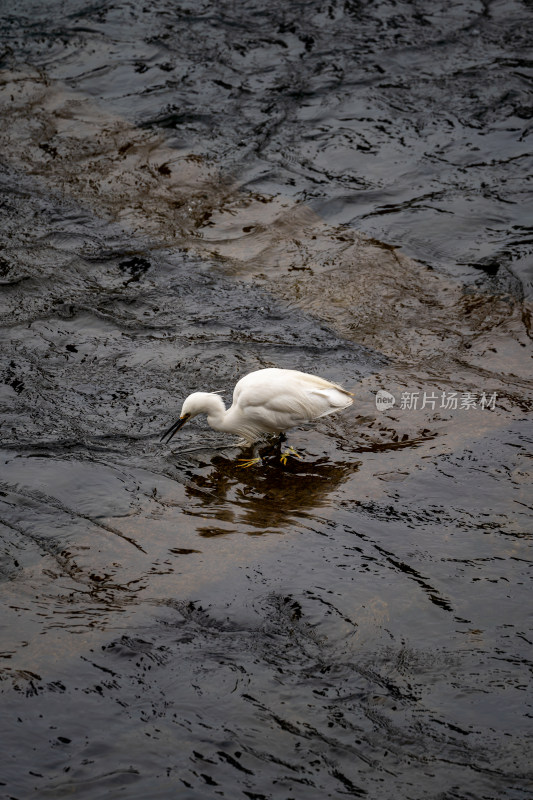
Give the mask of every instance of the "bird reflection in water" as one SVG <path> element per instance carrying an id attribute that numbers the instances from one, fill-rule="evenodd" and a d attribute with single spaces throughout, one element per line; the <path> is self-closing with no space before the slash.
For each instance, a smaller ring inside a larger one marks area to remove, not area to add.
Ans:
<path id="1" fill-rule="evenodd" d="M 285 467 L 281 468 L 275 456 L 262 454 L 262 468 L 242 469 L 234 459 L 221 455 L 215 455 L 211 461 L 211 469 L 207 474 L 197 471 L 192 475 L 186 489 L 188 497 L 198 502 L 186 512 L 203 520 L 211 520 L 222 524 L 202 525 L 197 532 L 204 537 L 217 536 L 239 531 L 257 535 L 265 532 L 282 529 L 316 509 L 327 506 L 329 496 L 359 468 L 361 462 L 333 462 L 325 455 L 310 461 L 309 456 L 301 460 L 292 457 L 288 459 Z M 243 526 L 247 526 L 253 530 L 243 530 Z"/>

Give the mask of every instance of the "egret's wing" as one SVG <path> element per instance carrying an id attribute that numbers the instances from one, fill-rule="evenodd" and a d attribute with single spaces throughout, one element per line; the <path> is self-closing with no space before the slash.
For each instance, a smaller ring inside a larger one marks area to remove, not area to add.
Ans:
<path id="1" fill-rule="evenodd" d="M 308 391 L 299 387 L 293 386 L 281 388 L 273 393 L 272 386 L 267 386 L 264 392 L 249 390 L 244 390 L 239 398 L 238 406 L 247 417 L 265 421 L 268 420 L 273 425 L 284 429 L 305 423 L 315 419 L 332 413 L 350 405 L 354 401 L 351 397 L 340 392 L 336 389 L 329 389 Z"/>
<path id="2" fill-rule="evenodd" d="M 292 373 L 299 382 L 304 386 L 309 387 L 309 389 L 314 390 L 320 389 L 323 390 L 335 389 L 343 394 L 352 395 L 352 393 L 348 392 L 340 386 L 320 377 L 292 370 L 286 370 L 287 373 Z"/>
<path id="3" fill-rule="evenodd" d="M 234 407 L 243 415 L 258 422 L 269 423 L 273 428 L 286 429 L 332 413 L 348 406 L 353 402 L 353 395 L 341 387 L 319 377 L 293 370 L 285 370 L 272 368 L 257 371 L 242 378 L 235 387 L 233 401 Z"/>
<path id="4" fill-rule="evenodd" d="M 353 402 L 353 394 L 345 391 L 340 387 L 332 384 L 332 387 L 324 390 L 315 390 L 311 393 L 320 398 L 325 407 L 320 413 L 315 416 L 322 417 L 343 409 L 349 407 Z M 318 409 L 318 401 L 317 406 Z"/>

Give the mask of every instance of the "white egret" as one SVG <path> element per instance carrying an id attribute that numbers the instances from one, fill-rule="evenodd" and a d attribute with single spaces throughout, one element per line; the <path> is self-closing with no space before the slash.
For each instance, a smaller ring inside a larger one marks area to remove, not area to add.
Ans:
<path id="1" fill-rule="evenodd" d="M 184 401 L 179 419 L 162 434 L 161 439 L 169 442 L 180 428 L 190 419 L 200 414 L 206 414 L 208 424 L 215 430 L 241 435 L 243 444 L 250 445 L 257 441 L 263 434 L 280 434 L 280 440 L 286 430 L 339 411 L 351 405 L 353 401 L 353 395 L 338 385 L 314 375 L 288 369 L 266 368 L 251 373 L 239 380 L 234 389 L 232 406 L 227 410 L 219 394 L 210 392 L 196 392 L 188 396 Z M 290 452 L 297 455 L 292 448 L 281 454 L 281 460 L 284 464 Z M 257 458 L 246 461 L 246 467 L 261 460 Z"/>

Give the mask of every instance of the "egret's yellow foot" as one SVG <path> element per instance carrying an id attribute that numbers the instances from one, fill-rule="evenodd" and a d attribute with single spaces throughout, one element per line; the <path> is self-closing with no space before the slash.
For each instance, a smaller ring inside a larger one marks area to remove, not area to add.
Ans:
<path id="1" fill-rule="evenodd" d="M 296 458 L 301 458 L 301 456 L 291 447 L 290 447 L 282 453 L 280 457 L 280 460 L 283 465 L 286 465 L 288 457 L 291 455 L 298 457 Z"/>
<path id="2" fill-rule="evenodd" d="M 247 468 L 257 464 L 261 462 L 263 460 L 259 457 L 254 457 L 256 458 L 246 459 L 238 459 L 239 463 L 238 466 L 241 467 Z"/>

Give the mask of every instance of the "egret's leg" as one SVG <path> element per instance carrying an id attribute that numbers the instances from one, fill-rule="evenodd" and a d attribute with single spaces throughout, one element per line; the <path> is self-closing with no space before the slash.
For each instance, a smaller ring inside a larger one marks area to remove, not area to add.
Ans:
<path id="1" fill-rule="evenodd" d="M 283 432 L 279 434 L 279 435 L 274 446 L 274 451 L 279 458 L 281 458 L 282 453 L 281 449 L 282 443 L 286 441 L 287 439 L 286 435 Z"/>
<path id="2" fill-rule="evenodd" d="M 295 449 L 289 446 L 282 452 L 281 448 L 282 444 L 287 441 L 287 437 L 284 433 L 280 433 L 278 440 L 276 444 L 276 453 L 279 458 L 280 462 L 284 465 L 286 465 L 288 457 L 291 455 L 301 458 L 301 457 L 295 450 Z"/>
<path id="3" fill-rule="evenodd" d="M 257 445 L 254 445 L 253 450 L 253 456 L 250 458 L 245 458 L 237 459 L 237 466 L 239 467 L 248 468 L 257 464 L 262 463 L 262 460 L 260 456 L 256 455 L 257 451 Z M 246 440 L 242 440 L 247 444 Z"/>
<path id="4" fill-rule="evenodd" d="M 280 460 L 283 465 L 286 465 L 288 457 L 291 455 L 296 456 L 296 457 L 301 459 L 301 457 L 295 450 L 295 449 L 289 446 L 280 456 Z"/>
<path id="5" fill-rule="evenodd" d="M 288 439 L 284 433 L 280 433 L 273 446 L 274 457 L 279 460 L 285 466 L 289 456 L 301 457 L 296 451 L 295 449 L 289 446 L 282 452 L 282 444 Z M 257 464 L 262 463 L 262 457 L 253 455 L 255 457 L 238 459 L 238 467 L 248 468 Z M 254 454 L 258 451 L 254 448 Z"/>
<path id="6" fill-rule="evenodd" d="M 259 457 L 255 457 L 248 459 L 238 459 L 238 466 L 240 467 L 247 468 L 255 465 L 259 463 L 262 463 L 262 459 Z"/>

